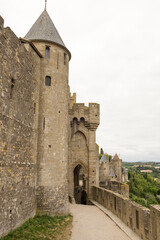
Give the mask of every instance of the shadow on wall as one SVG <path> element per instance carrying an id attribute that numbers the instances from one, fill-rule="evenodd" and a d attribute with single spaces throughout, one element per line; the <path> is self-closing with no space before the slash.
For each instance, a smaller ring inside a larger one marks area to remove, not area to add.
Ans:
<path id="1" fill-rule="evenodd" d="M 82 204 L 86 205 L 87 204 L 87 200 L 86 185 L 86 181 L 83 167 L 79 164 L 75 167 L 74 172 L 74 194 L 75 202 L 78 204 Z"/>

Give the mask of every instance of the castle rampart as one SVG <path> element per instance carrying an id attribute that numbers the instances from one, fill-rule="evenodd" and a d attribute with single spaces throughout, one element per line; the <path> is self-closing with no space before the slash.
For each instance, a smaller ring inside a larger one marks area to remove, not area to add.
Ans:
<path id="1" fill-rule="evenodd" d="M 104 189 L 97 186 L 93 186 L 92 191 L 93 189 L 93 200 L 97 201 L 100 204 L 112 212 L 119 218 L 129 227 L 143 239 L 148 240 L 160 240 L 160 206 L 158 205 L 154 205 L 150 206 L 150 210 L 120 195 L 109 190 Z"/>
<path id="2" fill-rule="evenodd" d="M 9 28 L 3 28 L 3 19 L 0 17 L 0 235 L 5 234 L 16 227 L 35 214 L 36 206 L 35 184 L 36 180 L 37 137 L 37 124 L 38 120 L 37 116 L 39 97 L 39 89 L 40 67 L 40 57 L 28 43 L 26 48 Z"/>

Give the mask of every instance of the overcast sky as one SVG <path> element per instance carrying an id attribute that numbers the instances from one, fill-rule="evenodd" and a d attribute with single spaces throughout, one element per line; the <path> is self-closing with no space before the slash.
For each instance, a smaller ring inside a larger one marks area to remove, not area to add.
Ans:
<path id="1" fill-rule="evenodd" d="M 77 92 L 77 102 L 85 102 L 88 106 L 88 102 L 95 102 L 100 103 L 101 113 L 101 122 L 97 132 L 97 142 L 99 146 L 103 148 L 105 152 L 113 155 L 117 152 L 124 161 L 160 161 L 160 0 L 153 0 L 78 0 L 48 0 L 47 10 L 67 47 L 72 52 L 72 58 L 70 64 L 70 74 L 69 81 L 72 92 Z M 24 37 L 25 35 L 44 9 L 44 0 L 0 0 L 0 14 L 5 20 L 5 26 L 9 26 L 15 33 L 19 37 Z"/>

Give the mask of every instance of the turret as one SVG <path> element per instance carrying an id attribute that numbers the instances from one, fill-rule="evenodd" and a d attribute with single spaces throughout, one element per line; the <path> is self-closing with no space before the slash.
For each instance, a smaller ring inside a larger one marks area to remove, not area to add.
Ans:
<path id="1" fill-rule="evenodd" d="M 116 153 L 115 155 L 111 161 L 111 167 L 112 167 L 115 174 L 115 178 L 119 181 L 122 181 L 122 161 Z"/>
<path id="2" fill-rule="evenodd" d="M 38 154 L 37 163 L 38 167 L 37 187 L 37 208 L 40 213 L 48 213 L 52 215 L 57 213 L 64 214 L 68 212 L 68 193 L 67 176 L 68 140 L 68 121 L 69 99 L 68 75 L 69 63 L 71 56 L 70 52 L 65 46 L 58 32 L 46 10 L 44 10 L 38 19 L 26 35 L 25 38 L 33 43 L 42 55 L 40 69 L 41 67 L 40 89 L 39 112 L 38 139 Z"/>

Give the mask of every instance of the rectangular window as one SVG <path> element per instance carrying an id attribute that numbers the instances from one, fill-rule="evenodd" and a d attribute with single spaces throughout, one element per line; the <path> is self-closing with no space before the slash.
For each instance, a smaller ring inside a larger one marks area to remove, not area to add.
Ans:
<path id="1" fill-rule="evenodd" d="M 36 112 L 36 103 L 34 103 L 34 115 Z"/>
<path id="2" fill-rule="evenodd" d="M 43 120 L 43 130 L 45 130 L 45 117 Z"/>
<path id="3" fill-rule="evenodd" d="M 114 197 L 114 208 L 116 211 L 117 208 L 116 197 Z"/>
<path id="4" fill-rule="evenodd" d="M 46 46 L 45 53 L 45 58 L 48 59 L 50 58 L 50 47 L 48 46 Z"/>
<path id="5" fill-rule="evenodd" d="M 46 76 L 45 79 L 45 85 L 47 86 L 51 86 L 51 77 L 50 76 Z"/>
<path id="6" fill-rule="evenodd" d="M 64 65 L 68 64 L 67 63 L 67 55 L 68 54 L 64 53 Z"/>

